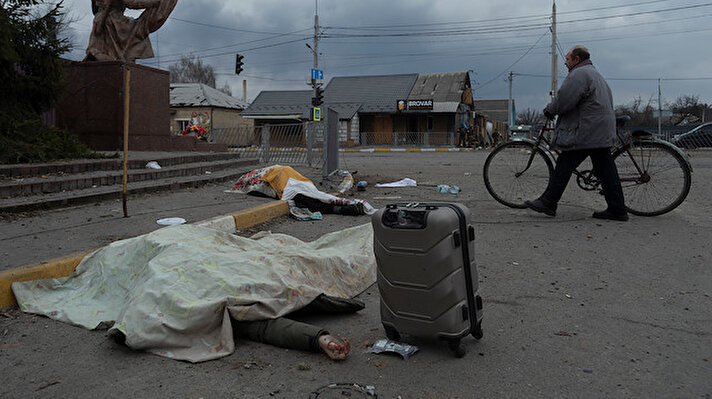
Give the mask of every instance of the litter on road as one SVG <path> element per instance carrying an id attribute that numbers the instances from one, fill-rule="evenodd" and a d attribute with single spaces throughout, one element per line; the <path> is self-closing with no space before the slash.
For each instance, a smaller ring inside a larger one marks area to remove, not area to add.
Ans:
<path id="1" fill-rule="evenodd" d="M 375 187 L 416 187 L 418 183 L 414 180 L 409 178 L 405 178 L 398 181 L 390 183 L 386 183 L 376 184 Z"/>

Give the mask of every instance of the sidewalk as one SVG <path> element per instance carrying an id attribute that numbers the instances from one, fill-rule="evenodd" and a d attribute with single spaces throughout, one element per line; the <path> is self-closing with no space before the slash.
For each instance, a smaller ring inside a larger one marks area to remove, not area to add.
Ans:
<path id="1" fill-rule="evenodd" d="M 24 265 L 36 263 L 103 246 L 113 241 L 132 237 L 149 232 L 161 227 L 155 222 L 159 219 L 173 217 L 183 217 L 189 224 L 236 212 L 276 201 L 272 199 L 225 192 L 234 184 L 230 179 L 219 183 L 212 183 L 196 188 L 180 188 L 172 190 L 129 195 L 127 201 L 128 218 L 124 217 L 121 199 L 99 200 L 84 204 L 55 209 L 20 213 L 0 213 L 0 240 L 4 243 L 0 252 L 0 271 Z"/>

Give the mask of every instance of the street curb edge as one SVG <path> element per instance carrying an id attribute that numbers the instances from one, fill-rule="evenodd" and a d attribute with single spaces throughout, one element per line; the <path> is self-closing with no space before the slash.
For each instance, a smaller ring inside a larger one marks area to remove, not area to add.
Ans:
<path id="1" fill-rule="evenodd" d="M 23 266 L 8 270 L 0 271 L 0 309 L 18 305 L 11 287 L 13 282 L 27 281 L 65 277 L 70 275 L 83 258 L 97 249 L 93 249 L 40 263 Z M 227 232 L 233 232 L 254 226 L 289 213 L 288 202 L 281 201 L 271 202 L 248 209 L 194 223 L 196 225 Z"/>

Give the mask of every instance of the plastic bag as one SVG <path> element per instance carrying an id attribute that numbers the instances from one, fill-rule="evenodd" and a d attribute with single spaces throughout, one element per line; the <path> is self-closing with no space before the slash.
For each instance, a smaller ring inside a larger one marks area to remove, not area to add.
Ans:
<path id="1" fill-rule="evenodd" d="M 374 343 L 374 345 L 366 352 L 375 353 L 379 353 L 388 352 L 395 353 L 401 355 L 405 359 L 406 359 L 418 351 L 419 349 L 415 346 L 394 341 L 385 339 L 380 339 Z"/>

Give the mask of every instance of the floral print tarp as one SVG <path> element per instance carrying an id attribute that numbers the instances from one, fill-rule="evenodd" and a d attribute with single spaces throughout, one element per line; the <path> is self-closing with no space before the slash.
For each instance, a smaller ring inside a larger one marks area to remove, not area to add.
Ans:
<path id="1" fill-rule="evenodd" d="M 315 241 L 305 242 L 284 234 L 261 233 L 250 239 L 202 227 L 187 225 L 165 227 L 145 235 L 113 243 L 86 257 L 71 276 L 65 278 L 13 283 L 12 288 L 22 310 L 91 329 L 109 327 L 125 333 L 127 346 L 171 358 L 197 362 L 223 357 L 235 351 L 231 323 L 235 320 L 256 320 L 280 317 L 304 306 L 322 293 L 339 297 L 354 297 L 376 281 L 376 266 L 372 248 L 373 236 L 371 225 L 367 224 L 326 235 Z"/>
<path id="2" fill-rule="evenodd" d="M 269 170 L 280 167 L 280 165 L 273 165 L 271 166 L 254 170 L 243 175 L 236 181 L 231 190 L 246 194 L 255 191 L 272 198 L 278 198 L 277 193 L 268 183 L 263 180 L 263 177 Z"/>

